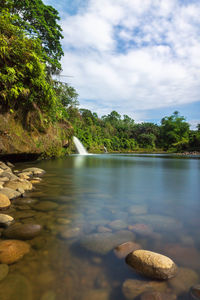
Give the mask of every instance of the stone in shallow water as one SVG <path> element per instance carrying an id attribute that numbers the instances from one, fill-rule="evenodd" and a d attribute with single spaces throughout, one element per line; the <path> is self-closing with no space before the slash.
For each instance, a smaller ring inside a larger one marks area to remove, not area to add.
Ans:
<path id="1" fill-rule="evenodd" d="M 104 226 L 99 226 L 98 225 L 97 230 L 99 233 L 111 232 L 113 231 L 109 228 Z"/>
<path id="2" fill-rule="evenodd" d="M 22 241 L 14 240 L 6 240 L 0 242 L 0 262 L 4 264 L 11 264 L 19 260 L 26 254 L 30 251 L 30 245 Z"/>
<path id="3" fill-rule="evenodd" d="M 42 295 L 42 296 L 40 300 L 56 300 L 56 295 L 54 291 L 48 291 L 46 292 Z"/>
<path id="4" fill-rule="evenodd" d="M 191 299 L 198 300 L 200 299 L 200 284 L 198 284 L 196 285 L 192 287 L 191 286 L 190 293 Z"/>
<path id="5" fill-rule="evenodd" d="M 42 202 L 41 202 L 31 207 L 33 208 L 33 209 L 41 211 L 50 211 L 58 208 L 58 204 L 54 202 L 50 201 L 44 201 Z"/>
<path id="6" fill-rule="evenodd" d="M 134 216 L 134 222 L 146 224 L 152 226 L 154 230 L 159 231 L 174 231 L 180 229 L 182 226 L 182 224 L 174 218 L 162 215 L 152 214 L 145 214 L 147 215 L 142 215 Z"/>
<path id="7" fill-rule="evenodd" d="M 127 228 L 127 223 L 121 220 L 115 220 L 109 223 L 108 224 L 109 227 L 115 230 L 119 230 Z"/>
<path id="8" fill-rule="evenodd" d="M 138 215 L 146 214 L 147 212 L 147 206 L 145 205 L 133 205 L 128 209 L 129 213 L 133 214 Z"/>
<path id="9" fill-rule="evenodd" d="M 126 259 L 126 263 L 132 267 L 135 271 L 144 276 L 149 277 L 155 279 L 165 280 L 171 278 L 175 276 L 177 272 L 177 267 L 173 261 L 169 258 L 163 255 L 153 252 L 145 250 L 137 250 L 127 255 Z"/>
<path id="10" fill-rule="evenodd" d="M 153 232 L 152 228 L 149 226 L 145 224 L 141 224 L 137 223 L 138 224 L 130 225 L 129 224 L 128 229 L 134 232 L 139 235 L 144 236 L 148 236 L 152 234 Z"/>
<path id="11" fill-rule="evenodd" d="M 31 239 L 37 236 L 40 232 L 42 228 L 42 226 L 38 224 L 16 224 L 12 225 L 3 232 L 3 235 L 7 238 L 15 239 L 19 239 L 26 240 Z"/>
<path id="12" fill-rule="evenodd" d="M 7 226 L 11 225 L 14 221 L 14 218 L 8 215 L 4 214 L 0 214 L 0 226 Z"/>
<path id="13" fill-rule="evenodd" d="M 2 281 L 5 277 L 6 279 L 7 274 L 8 276 L 9 268 L 7 264 L 0 264 L 0 281 Z"/>
<path id="14" fill-rule="evenodd" d="M 72 222 L 70 221 L 72 220 L 65 218 L 58 218 L 56 221 L 57 223 L 62 225 L 66 225 Z"/>
<path id="15" fill-rule="evenodd" d="M 11 181 L 5 183 L 5 187 L 10 188 L 14 190 L 20 190 L 18 191 L 22 190 L 24 191 L 28 190 L 32 190 L 33 186 L 32 187 L 32 183 L 27 180 L 17 179 L 19 180 L 15 180 Z"/>
<path id="16" fill-rule="evenodd" d="M 76 228 L 69 228 L 65 229 L 60 232 L 59 231 L 59 236 L 64 239 L 67 239 L 79 236 L 80 234 L 81 229 L 78 227 L 74 227 Z"/>
<path id="17" fill-rule="evenodd" d="M 173 278 L 168 281 L 170 287 L 179 294 L 183 292 L 187 292 L 190 288 L 192 285 L 196 284 L 199 280 L 198 274 L 193 270 L 188 268 L 179 268 L 179 270 L 176 277 Z"/>
<path id="18" fill-rule="evenodd" d="M 153 292 L 147 292 L 145 293 L 140 296 L 140 300 L 175 300 L 177 299 L 176 295 L 172 294 L 173 293 L 169 293 Z"/>
<path id="19" fill-rule="evenodd" d="M 165 282 L 161 281 L 148 281 L 132 279 L 126 279 L 122 286 L 122 291 L 126 299 L 131 300 L 135 299 L 138 296 L 145 292 L 153 292 L 151 291 L 164 292 L 167 288 L 167 286 Z"/>
<path id="20" fill-rule="evenodd" d="M 0 299 L 3 300 L 33 300 L 32 293 L 32 288 L 30 283 L 27 278 L 19 274 L 11 274 L 7 276 L 6 280 L 3 280 L 0 284 Z"/>
<path id="21" fill-rule="evenodd" d="M 85 237 L 81 239 L 81 245 L 86 249 L 93 252 L 103 255 L 107 254 L 110 251 L 120 244 L 127 241 L 133 241 L 134 239 L 134 234 L 128 231 L 123 230 L 125 231 L 120 231 L 113 233 L 97 233 L 84 236 Z"/>
<path id="22" fill-rule="evenodd" d="M 109 300 L 110 298 L 110 291 L 107 289 L 91 289 L 93 290 L 89 290 L 86 295 L 81 298 L 83 300 Z"/>
<path id="23" fill-rule="evenodd" d="M 31 173 L 35 176 L 40 176 L 44 174 L 46 172 L 42 169 L 38 168 L 31 167 L 33 168 L 28 168 L 23 170 L 23 174 L 25 172 L 33 172 Z"/>
<path id="24" fill-rule="evenodd" d="M 21 196 L 21 193 L 10 188 L 4 188 L 0 190 L 0 193 L 5 195 L 11 200 Z"/>
<path id="25" fill-rule="evenodd" d="M 10 200 L 9 199 L 6 195 L 0 193 L 0 210 L 3 209 L 4 209 L 8 208 L 11 204 Z"/>
<path id="26" fill-rule="evenodd" d="M 141 245 L 140 244 L 129 241 L 129 242 L 124 243 L 116 247 L 114 250 L 115 255 L 119 258 L 124 258 L 130 253 L 136 250 L 141 249 Z"/>

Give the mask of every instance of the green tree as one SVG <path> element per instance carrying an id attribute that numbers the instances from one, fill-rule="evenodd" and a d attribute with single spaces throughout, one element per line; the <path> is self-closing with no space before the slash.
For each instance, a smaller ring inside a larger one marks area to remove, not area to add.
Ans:
<path id="1" fill-rule="evenodd" d="M 168 117 L 164 117 L 161 121 L 161 133 L 162 143 L 165 149 L 173 148 L 177 150 L 181 150 L 185 147 L 186 147 L 189 141 L 189 125 L 185 120 L 184 116 L 179 116 L 179 112 L 175 111 L 172 115 Z"/>
<path id="2" fill-rule="evenodd" d="M 62 34 L 62 30 L 58 22 L 60 19 L 57 11 L 51 6 L 46 5 L 40 0 L 1 0 L 0 9 L 1 11 L 7 7 L 12 15 L 19 16 L 12 19 L 13 24 L 18 26 L 24 28 L 30 37 L 40 39 L 42 46 L 43 52 L 43 56 L 51 73 L 55 73 L 61 69 L 60 59 L 64 55 L 61 44 Z"/>

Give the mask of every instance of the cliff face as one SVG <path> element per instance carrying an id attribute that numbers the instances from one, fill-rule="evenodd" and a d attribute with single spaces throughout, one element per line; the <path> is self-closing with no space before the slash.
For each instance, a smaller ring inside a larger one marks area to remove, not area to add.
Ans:
<path id="1" fill-rule="evenodd" d="M 70 124 L 68 124 L 65 122 L 58 122 L 40 130 L 36 128 L 32 128 L 31 130 L 27 130 L 18 119 L 18 122 L 15 117 L 11 114 L 4 115 L 0 114 L 0 157 L 8 156 L 15 157 L 19 156 L 23 161 L 23 156 L 28 158 L 29 156 L 34 158 L 41 157 L 56 157 L 61 156 L 65 154 L 70 151 L 70 146 L 69 148 L 71 138 L 73 134 L 73 129 Z"/>

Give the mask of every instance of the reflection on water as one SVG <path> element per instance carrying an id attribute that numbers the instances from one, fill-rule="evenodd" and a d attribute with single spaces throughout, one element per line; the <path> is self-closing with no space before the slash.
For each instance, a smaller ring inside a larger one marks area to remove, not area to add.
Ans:
<path id="1" fill-rule="evenodd" d="M 160 156 L 106 155 L 95 155 L 91 156 L 70 156 L 65 159 L 37 162 L 35 166 L 44 168 L 47 172 L 42 181 L 35 190 L 27 194 L 21 206 L 17 201 L 10 213 L 20 223 L 37 223 L 43 226 L 42 234 L 27 242 L 31 244 L 31 252 L 20 261 L 10 266 L 9 274 L 5 280 L 0 283 L 1 300 L 111 300 L 136 299 L 134 292 L 129 296 L 121 291 L 124 281 L 128 279 L 140 279 L 142 294 L 144 283 L 143 279 L 128 268 L 123 259 L 116 258 L 113 250 L 116 246 L 127 241 L 134 241 L 143 248 L 168 255 L 177 263 L 181 271 L 177 278 L 163 283 L 151 283 L 155 290 L 169 293 L 174 300 L 173 294 L 177 295 L 179 299 L 188 299 L 188 289 L 199 280 L 200 272 L 200 240 L 199 233 L 200 217 L 200 189 L 199 185 L 200 173 L 200 161 L 192 159 L 178 159 Z M 15 293 L 10 296 L 9 291 L 11 284 Z M 20 165 L 16 168 L 23 168 L 31 164 Z"/>

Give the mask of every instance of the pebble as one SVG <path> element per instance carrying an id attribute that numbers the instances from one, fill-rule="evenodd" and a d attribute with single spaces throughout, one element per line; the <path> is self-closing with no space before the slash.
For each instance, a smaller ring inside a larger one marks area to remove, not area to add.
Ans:
<path id="1" fill-rule="evenodd" d="M 3 231 L 3 236 L 10 239 L 15 239 L 26 240 L 31 239 L 37 236 L 40 232 L 42 228 L 42 226 L 38 224 L 31 224 L 27 223 L 29 224 L 16 224 L 12 225 Z"/>
<path id="2" fill-rule="evenodd" d="M 30 251 L 30 245 L 25 242 L 16 240 L 6 240 L 0 242 L 0 262 L 4 264 L 11 264 L 19 260 L 26 254 Z M 0 299 L 2 299 L 1 297 Z"/>
<path id="3" fill-rule="evenodd" d="M 149 277 L 154 279 L 165 280 L 171 278 L 175 276 L 177 272 L 177 267 L 173 261 L 169 258 L 161 254 L 145 250 L 137 250 L 127 255 L 126 259 L 126 263 L 132 267 L 135 271 L 144 276 Z"/>
<path id="4" fill-rule="evenodd" d="M 0 214 L 0 226 L 7 226 L 11 225 L 14 221 L 14 218 L 8 215 L 4 214 Z"/>
<path id="5" fill-rule="evenodd" d="M 114 252 L 117 257 L 121 259 L 121 258 L 125 258 L 128 254 L 136 250 L 141 249 L 141 245 L 140 244 L 129 241 L 130 242 L 126 242 L 118 246 L 114 249 Z"/>
<path id="6" fill-rule="evenodd" d="M 9 199 L 6 195 L 0 193 L 0 210 L 5 209 L 7 209 L 11 204 L 10 200 Z"/>

